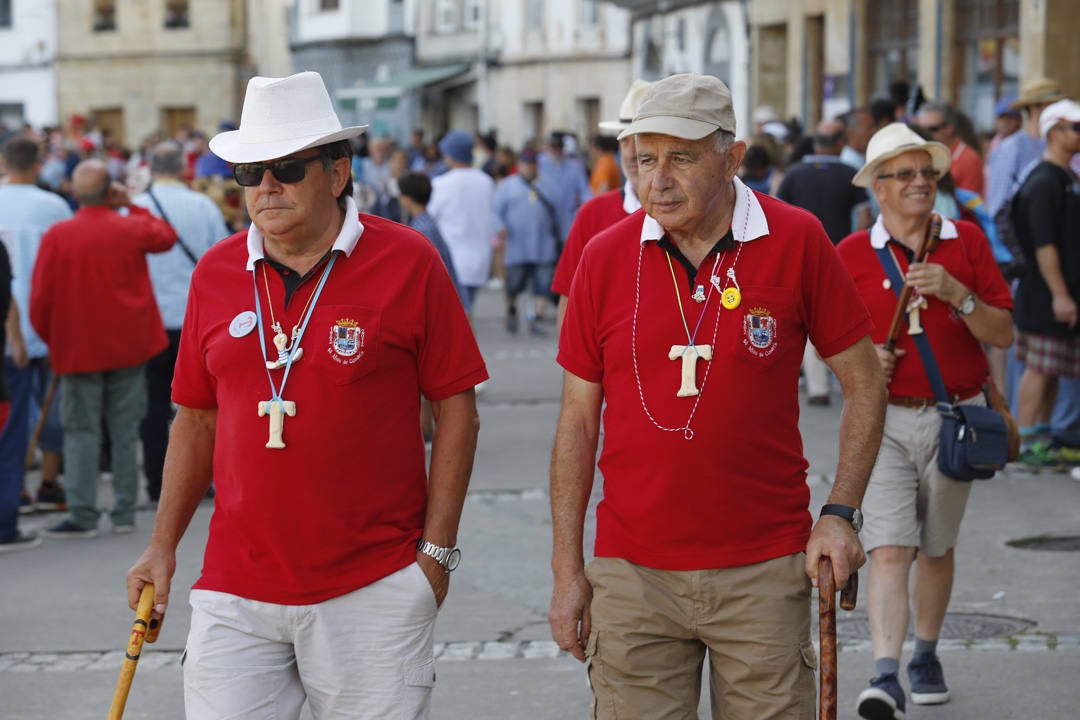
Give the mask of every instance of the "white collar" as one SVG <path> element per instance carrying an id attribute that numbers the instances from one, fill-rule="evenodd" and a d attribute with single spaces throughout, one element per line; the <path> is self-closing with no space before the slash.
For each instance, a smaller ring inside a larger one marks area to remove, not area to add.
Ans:
<path id="1" fill-rule="evenodd" d="M 767 220 L 758 200 L 752 191 L 736 176 L 733 180 L 736 197 L 731 226 L 733 237 L 736 242 L 746 242 L 770 234 Z M 642 228 L 640 242 L 644 243 L 648 241 L 660 239 L 667 233 L 657 220 L 646 214 Z"/>
<path id="2" fill-rule="evenodd" d="M 641 201 L 638 197 L 636 192 L 629 180 L 625 180 L 623 190 L 623 210 L 627 215 L 632 214 L 642 207 Z"/>
<path id="3" fill-rule="evenodd" d="M 880 214 L 872 227 L 870 231 L 870 238 L 871 244 L 874 249 L 881 249 L 885 247 L 891 236 L 885 228 Z M 958 237 L 958 232 L 955 224 L 950 220 L 946 218 L 942 218 L 942 225 L 940 239 L 944 240 Z"/>
<path id="4" fill-rule="evenodd" d="M 344 221 L 338 235 L 330 251 L 343 251 L 346 256 L 350 256 L 365 228 L 360 221 L 358 208 L 352 197 L 347 197 Z M 248 258 L 246 267 L 247 271 L 254 269 L 256 262 L 264 258 L 264 237 L 253 222 L 249 229 L 247 237 Z"/>

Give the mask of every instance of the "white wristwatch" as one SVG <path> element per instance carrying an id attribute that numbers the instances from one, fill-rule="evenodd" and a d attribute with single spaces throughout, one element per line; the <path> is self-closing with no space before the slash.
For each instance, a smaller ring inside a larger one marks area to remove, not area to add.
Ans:
<path id="1" fill-rule="evenodd" d="M 461 557 L 461 553 L 460 549 L 456 548 L 443 547 L 436 545 L 421 538 L 417 542 L 417 550 L 422 553 L 436 560 L 448 573 L 453 571 L 458 567 Z"/>
<path id="2" fill-rule="evenodd" d="M 961 316 L 969 316 L 975 311 L 976 305 L 975 296 L 970 293 L 961 301 L 960 305 L 956 308 L 956 312 Z"/>

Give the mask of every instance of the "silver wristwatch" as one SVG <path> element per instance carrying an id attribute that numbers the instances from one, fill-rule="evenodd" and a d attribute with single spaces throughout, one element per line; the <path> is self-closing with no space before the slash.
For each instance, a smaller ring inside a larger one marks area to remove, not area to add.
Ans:
<path id="1" fill-rule="evenodd" d="M 449 573 L 456 569 L 460 563 L 461 555 L 460 549 L 456 548 L 443 547 L 436 545 L 421 538 L 417 542 L 417 547 L 418 551 L 434 559 Z"/>
<path id="2" fill-rule="evenodd" d="M 961 302 L 959 306 L 955 309 L 960 316 L 966 316 L 970 315 L 975 311 L 976 303 L 974 295 L 969 293 Z"/>

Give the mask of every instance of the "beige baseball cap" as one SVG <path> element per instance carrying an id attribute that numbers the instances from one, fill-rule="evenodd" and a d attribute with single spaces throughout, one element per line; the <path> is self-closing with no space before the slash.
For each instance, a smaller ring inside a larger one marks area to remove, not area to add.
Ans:
<path id="1" fill-rule="evenodd" d="M 718 130 L 735 133 L 736 123 L 730 89 L 715 76 L 687 73 L 670 76 L 653 84 L 642 100 L 632 123 L 618 137 L 622 139 L 628 136 L 645 133 L 662 134 L 689 140 L 698 140 Z"/>

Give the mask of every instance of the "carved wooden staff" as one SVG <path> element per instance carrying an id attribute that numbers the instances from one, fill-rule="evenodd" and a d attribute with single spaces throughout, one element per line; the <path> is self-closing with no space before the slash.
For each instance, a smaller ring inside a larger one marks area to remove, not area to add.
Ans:
<path id="1" fill-rule="evenodd" d="M 161 621 L 151 619 L 154 597 L 154 585 L 148 582 L 142 589 L 124 660 L 107 720 L 120 720 L 124 710 L 144 641 L 155 642 L 160 631 Z"/>
<path id="2" fill-rule="evenodd" d="M 819 720 L 837 720 L 837 690 L 838 686 L 835 599 L 836 592 L 831 560 L 828 556 L 822 556 L 819 561 L 818 584 L 819 596 L 820 683 L 819 698 Z M 840 607 L 850 612 L 856 605 L 858 582 L 857 572 L 853 572 L 849 577 L 840 597 Z"/>
<path id="3" fill-rule="evenodd" d="M 909 284 L 905 282 L 901 292 L 899 298 L 884 346 L 890 352 L 894 351 L 899 334 L 901 325 L 906 314 L 913 290 Z M 940 237 L 942 222 L 940 215 L 933 214 L 926 233 L 920 242 L 912 259 L 912 263 L 923 262 L 927 256 L 938 244 Z"/>

